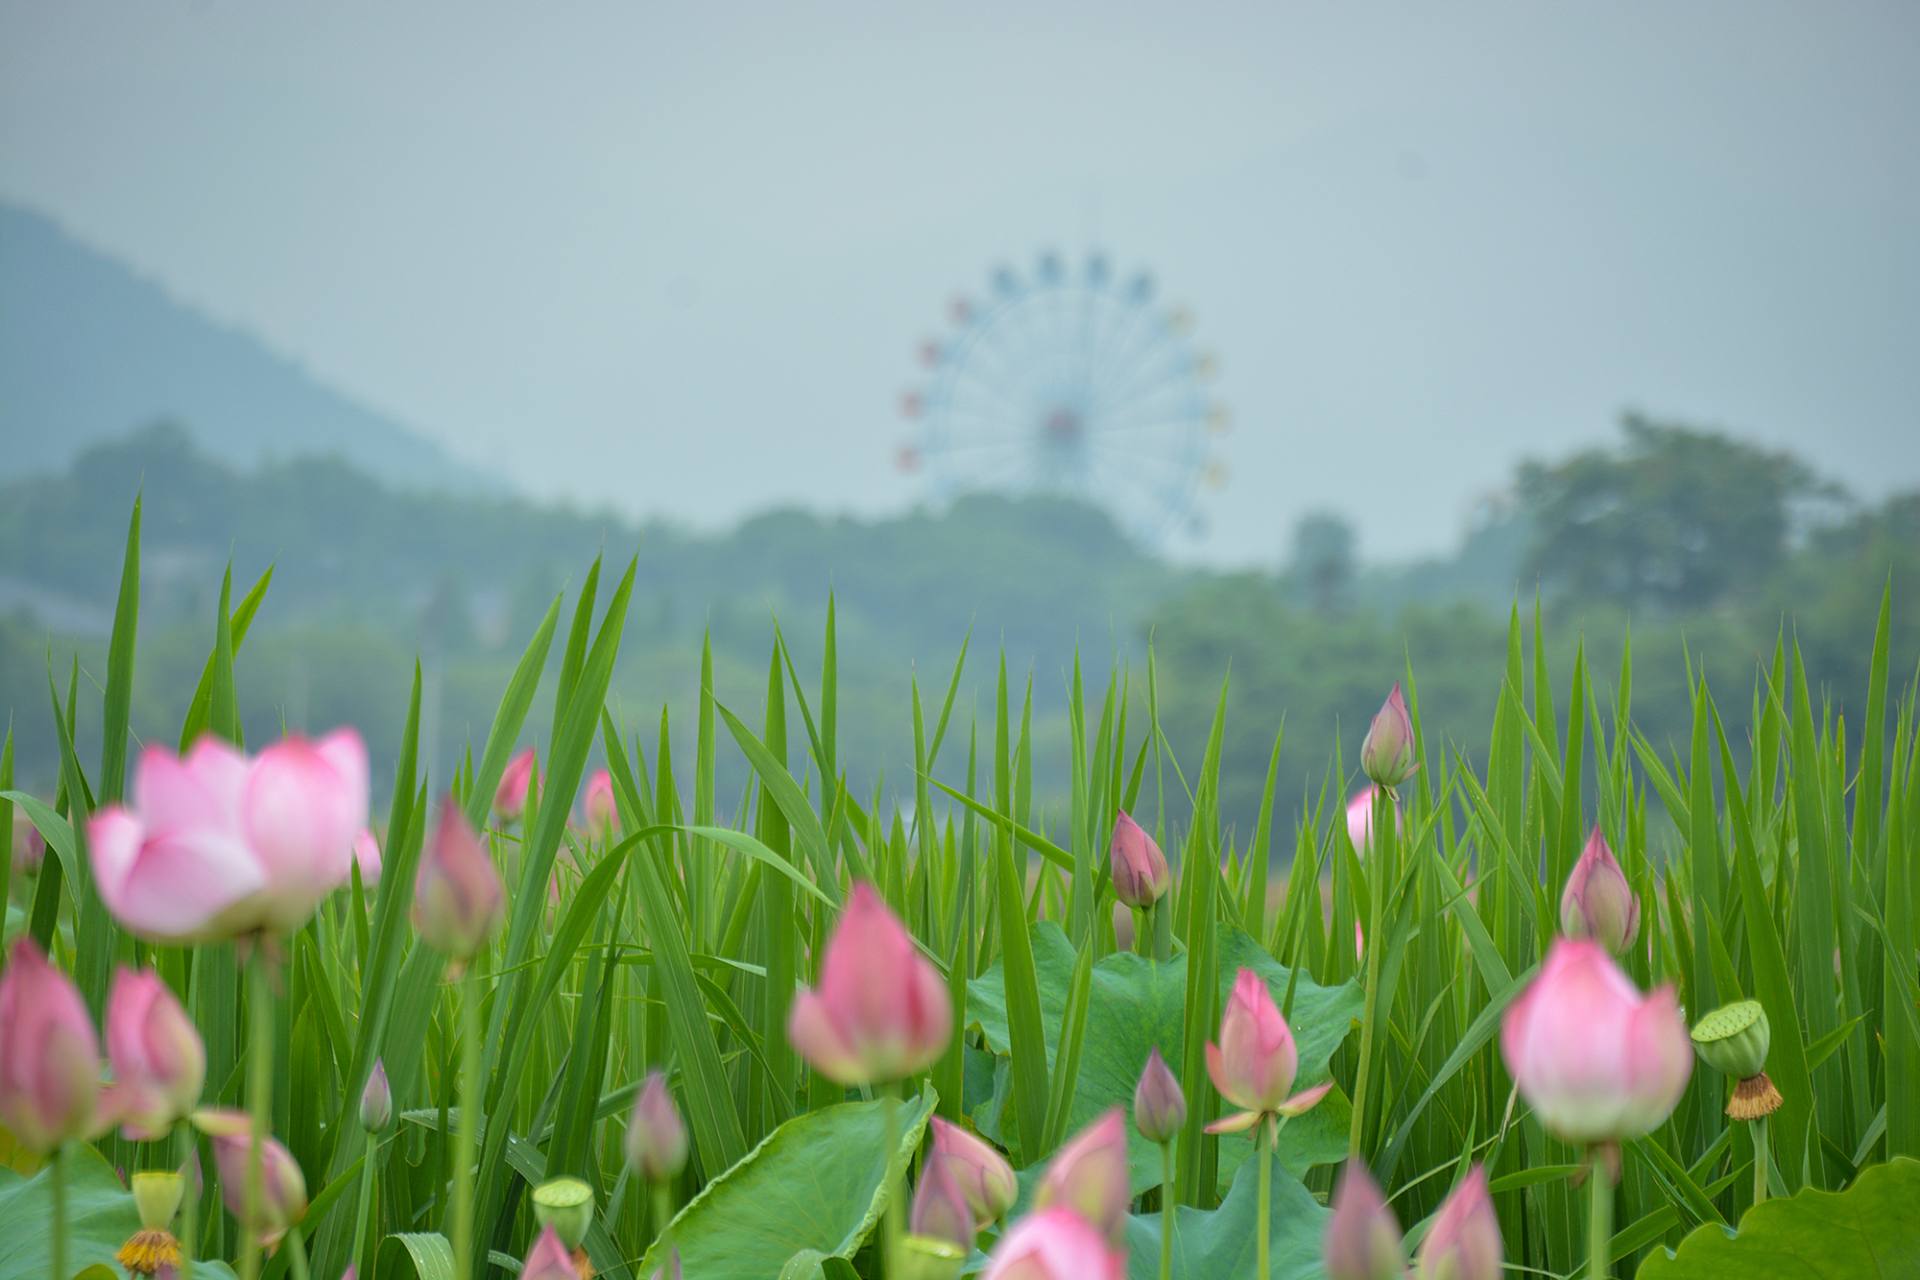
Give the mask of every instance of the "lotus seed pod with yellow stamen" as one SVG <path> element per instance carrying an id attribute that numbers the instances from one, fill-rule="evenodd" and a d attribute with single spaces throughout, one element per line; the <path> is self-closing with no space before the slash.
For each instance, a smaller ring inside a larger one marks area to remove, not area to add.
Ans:
<path id="1" fill-rule="evenodd" d="M 594 1210 L 593 1192 L 585 1182 L 575 1178 L 564 1177 L 544 1182 L 533 1190 L 532 1197 L 534 1215 L 541 1226 L 551 1226 L 569 1250 L 578 1249 L 591 1222 Z"/>
<path id="2" fill-rule="evenodd" d="M 131 1179 L 132 1193 L 142 1226 L 117 1252 L 116 1259 L 131 1275 L 146 1277 L 177 1272 L 182 1257 L 179 1243 L 168 1228 L 183 1199 L 186 1181 L 177 1171 L 136 1172 Z"/>
<path id="3" fill-rule="evenodd" d="M 1770 1028 L 1764 1009 L 1758 1001 L 1747 1000 L 1729 1004 L 1704 1016 L 1691 1031 L 1691 1038 L 1700 1057 L 1714 1068 L 1736 1079 L 1737 1084 L 1725 1112 L 1731 1119 L 1745 1121 L 1760 1119 L 1778 1109 L 1784 1100 L 1764 1071 L 1764 1065 L 1770 1045 Z"/>

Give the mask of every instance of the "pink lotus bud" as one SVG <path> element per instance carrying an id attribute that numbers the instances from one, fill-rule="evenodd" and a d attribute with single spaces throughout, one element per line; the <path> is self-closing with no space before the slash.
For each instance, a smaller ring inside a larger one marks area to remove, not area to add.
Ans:
<path id="1" fill-rule="evenodd" d="M 371 830 L 363 828 L 354 838 L 352 849 L 354 862 L 358 869 L 363 887 L 369 889 L 376 887 L 381 879 L 383 864 L 381 851 L 377 838 Z"/>
<path id="2" fill-rule="evenodd" d="M 1593 938 L 1617 956 L 1630 948 L 1639 928 L 1639 902 L 1597 825 L 1567 880 L 1559 906 L 1563 931 L 1568 938 Z"/>
<path id="3" fill-rule="evenodd" d="M 1118 900 L 1131 907 L 1146 908 L 1154 905 L 1169 889 L 1171 878 L 1167 861 L 1154 839 L 1125 812 L 1117 814 L 1110 844 L 1110 857 L 1112 880 Z"/>
<path id="4" fill-rule="evenodd" d="M 1109 1245 L 1107 1238 L 1070 1209 L 1052 1208 L 1027 1215 L 998 1241 L 989 1258 L 983 1280 L 1122 1280 L 1126 1273 L 1126 1253 Z"/>
<path id="5" fill-rule="evenodd" d="M 1054 1154 L 1034 1200 L 1037 1208 L 1067 1207 L 1098 1228 L 1116 1243 L 1122 1238 L 1131 1197 L 1124 1115 L 1119 1107 L 1111 1108 Z"/>
<path id="6" fill-rule="evenodd" d="M 949 1242 L 965 1249 L 971 1249 L 976 1233 L 975 1218 L 964 1194 L 951 1172 L 952 1161 L 933 1159 L 927 1161 L 913 1199 L 909 1219 L 909 1229 L 916 1235 Z"/>
<path id="7" fill-rule="evenodd" d="M 44 857 L 45 849 L 44 837 L 22 809 L 16 806 L 12 815 L 13 857 L 13 866 L 24 874 L 31 874 L 37 871 Z"/>
<path id="8" fill-rule="evenodd" d="M 200 1036 L 180 1003 L 156 972 L 121 969 L 116 972 L 106 1013 L 106 1043 L 115 1081 L 102 1099 L 109 1114 L 120 1123 L 127 1138 L 140 1141 L 157 1140 L 198 1104 L 206 1073 L 206 1056 Z"/>
<path id="9" fill-rule="evenodd" d="M 978 1137 L 936 1115 L 931 1121 L 933 1145 L 928 1163 L 937 1161 L 949 1165 L 948 1171 L 966 1199 L 977 1226 L 983 1227 L 1000 1218 L 1011 1209 L 1017 1198 L 1018 1186 L 1013 1169 L 999 1151 Z"/>
<path id="10" fill-rule="evenodd" d="M 663 1074 L 655 1070 L 650 1072 L 636 1098 L 625 1138 L 627 1159 L 634 1170 L 652 1182 L 662 1182 L 677 1176 L 688 1158 L 688 1136 L 683 1120 L 673 1102 Z"/>
<path id="11" fill-rule="evenodd" d="M 246 1222 L 246 1194 L 251 1142 L 251 1122 L 247 1112 L 229 1109 L 202 1109 L 194 1114 L 194 1124 L 211 1137 L 224 1202 L 231 1213 L 270 1247 L 303 1218 L 308 1206 L 306 1183 L 297 1162 L 278 1140 L 263 1135 L 261 1149 L 264 1193 L 252 1223 Z"/>
<path id="12" fill-rule="evenodd" d="M 45 1155 L 67 1140 L 89 1136 L 93 1126 L 100 1069 L 98 1045 L 89 1014 L 77 990 L 30 938 L 15 941 L 7 969 L 0 979 L 0 1121 L 23 1146 Z"/>
<path id="13" fill-rule="evenodd" d="M 579 1280 L 579 1274 L 571 1252 L 551 1225 L 543 1227 L 534 1245 L 524 1260 L 520 1273 L 521 1280 Z"/>
<path id="14" fill-rule="evenodd" d="M 815 1069 L 838 1083 L 852 1085 L 903 1078 L 931 1065 L 945 1050 L 953 1034 L 951 1004 L 944 978 L 917 950 L 912 939 L 869 884 L 855 884 L 826 950 L 818 989 L 801 988 L 790 1005 L 788 1039 Z"/>
<path id="15" fill-rule="evenodd" d="M 1122 951 L 1130 951 L 1135 947 L 1136 929 L 1133 911 L 1123 902 L 1117 900 L 1113 903 L 1112 918 L 1115 935 L 1115 946 Z"/>
<path id="16" fill-rule="evenodd" d="M 1149 1057 L 1136 1086 L 1134 1097 L 1134 1123 L 1143 1136 L 1158 1145 L 1171 1141 L 1185 1123 L 1187 1109 L 1184 1093 L 1156 1047 L 1151 1048 Z"/>
<path id="17" fill-rule="evenodd" d="M 264 905 L 270 927 L 287 932 L 304 923 L 320 900 L 349 879 L 354 838 L 367 823 L 369 798 L 368 760 L 363 742 L 353 729 L 340 729 L 313 743 L 292 735 L 262 751 L 249 770 L 240 810 L 244 834 L 268 881 Z"/>
<path id="18" fill-rule="evenodd" d="M 588 781 L 583 801 L 587 830 L 595 838 L 605 840 L 618 824 L 618 813 L 612 781 L 609 770 L 602 769 L 595 772 Z"/>
<path id="19" fill-rule="evenodd" d="M 1396 682 L 1382 707 L 1372 721 L 1361 749 L 1362 769 L 1379 786 L 1394 787 L 1408 777 L 1417 769 L 1413 728 L 1400 685 Z"/>
<path id="20" fill-rule="evenodd" d="M 1502 1280 L 1503 1250 L 1498 1220 L 1489 1192 L 1485 1167 L 1478 1164 L 1442 1204 L 1418 1251 L 1418 1273 L 1421 1280 Z"/>
<path id="21" fill-rule="evenodd" d="M 359 1117 L 363 1128 L 370 1133 L 379 1133 L 387 1128 L 392 1118 L 393 1104 L 390 1083 L 382 1060 L 376 1059 L 360 1100 Z"/>
<path id="22" fill-rule="evenodd" d="M 1370 786 L 1359 790 L 1349 801 L 1346 808 L 1346 825 L 1350 840 L 1357 852 L 1364 854 L 1370 842 L 1372 810 L 1374 802 L 1374 788 Z"/>
<path id="23" fill-rule="evenodd" d="M 496 816 L 506 821 L 518 819 L 524 811 L 530 787 L 538 795 L 539 781 L 535 752 L 530 747 L 511 758 L 504 770 L 493 800 L 493 810 Z"/>
<path id="24" fill-rule="evenodd" d="M 430 842 L 419 861 L 411 919 L 417 932 L 428 944 L 459 962 L 471 957 L 499 927 L 505 913 L 505 891 L 500 875 L 484 845 L 450 796 L 442 804 L 439 820 Z"/>
<path id="25" fill-rule="evenodd" d="M 1311 1108 L 1331 1089 L 1331 1082 L 1289 1096 L 1298 1070 L 1297 1048 L 1291 1032 L 1261 977 L 1252 969 L 1241 968 L 1222 1018 L 1219 1043 L 1209 1042 L 1206 1053 L 1209 1074 L 1223 1098 L 1244 1110 L 1208 1125 L 1207 1132 L 1226 1133 L 1244 1131 L 1271 1114 L 1297 1115 Z"/>
<path id="26" fill-rule="evenodd" d="M 1670 984 L 1644 998 L 1601 946 L 1593 941 L 1560 939 L 1553 944 L 1539 974 L 1504 1013 L 1501 1042 L 1504 1060 L 1520 1091 L 1548 1131 L 1570 1142 L 1591 1143 L 1623 1140 L 1646 1135 L 1667 1118 L 1683 1092 L 1694 1061 L 1689 1034 Z"/>
<path id="27" fill-rule="evenodd" d="M 1324 1236 L 1323 1257 L 1329 1280 L 1402 1280 L 1406 1267 L 1400 1226 L 1365 1167 L 1357 1160 L 1349 1160 L 1332 1202 L 1332 1213 Z"/>

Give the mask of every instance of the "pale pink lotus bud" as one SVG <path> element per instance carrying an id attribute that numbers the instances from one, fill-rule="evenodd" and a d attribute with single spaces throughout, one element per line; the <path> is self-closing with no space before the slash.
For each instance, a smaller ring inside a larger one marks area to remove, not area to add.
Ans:
<path id="1" fill-rule="evenodd" d="M 662 1072 L 655 1070 L 650 1072 L 636 1098 L 625 1137 L 626 1155 L 632 1168 L 650 1181 L 663 1182 L 677 1176 L 685 1164 L 688 1152 L 688 1137 L 686 1127 L 672 1099 Z"/>
<path id="2" fill-rule="evenodd" d="M 1018 1187 L 1014 1171 L 1000 1152 L 982 1139 L 939 1116 L 931 1118 L 932 1146 L 929 1163 L 939 1161 L 949 1165 L 948 1171 L 968 1202 L 977 1226 L 983 1227 L 997 1220 L 1010 1210 L 1017 1199 Z"/>
<path id="3" fill-rule="evenodd" d="M 521 1280 L 579 1280 L 579 1274 L 571 1252 L 551 1224 L 542 1228 L 519 1273 Z"/>
<path id="4" fill-rule="evenodd" d="M 1401 1280 L 1407 1269 L 1400 1226 L 1364 1165 L 1357 1160 L 1349 1160 L 1333 1199 L 1323 1245 L 1323 1259 L 1329 1280 Z"/>
<path id="5" fill-rule="evenodd" d="M 308 1206 L 306 1182 L 297 1163 L 285 1147 L 270 1135 L 261 1139 L 263 1194 L 252 1223 L 246 1221 L 246 1194 L 251 1142 L 251 1121 L 247 1112 L 231 1109 L 202 1109 L 194 1114 L 194 1124 L 211 1137 L 223 1199 L 230 1213 L 270 1247 L 303 1218 Z"/>
<path id="6" fill-rule="evenodd" d="M 411 918 L 417 933 L 430 945 L 459 962 L 471 957 L 499 927 L 505 913 L 505 890 L 500 876 L 486 848 L 450 796 L 442 804 L 437 826 L 419 861 Z"/>
<path id="7" fill-rule="evenodd" d="M 1419 1280 L 1502 1280 L 1503 1250 L 1498 1218 L 1490 1195 L 1484 1166 L 1476 1164 L 1467 1176 L 1443 1202 L 1417 1253 Z"/>
<path id="8" fill-rule="evenodd" d="M 1241 967 L 1222 1017 L 1219 1042 L 1207 1044 L 1206 1057 L 1210 1077 L 1223 1098 L 1243 1110 L 1208 1125 L 1208 1133 L 1229 1133 L 1250 1129 L 1267 1115 L 1297 1115 L 1311 1108 L 1331 1089 L 1331 1082 L 1292 1095 L 1291 1091 L 1298 1069 L 1297 1048 L 1292 1034 L 1264 982 L 1254 970 Z"/>
<path id="9" fill-rule="evenodd" d="M 387 1128 L 392 1119 L 393 1103 L 390 1083 L 382 1060 L 376 1059 L 360 1100 L 359 1117 L 363 1128 L 370 1133 L 379 1133 Z"/>
<path id="10" fill-rule="evenodd" d="M 595 838 L 605 840 L 618 825 L 618 813 L 611 776 L 609 770 L 601 769 L 593 773 L 586 786 L 583 803 L 587 830 Z"/>
<path id="11" fill-rule="evenodd" d="M 524 811 L 530 786 L 538 795 L 539 783 L 536 756 L 533 749 L 529 748 L 511 758 L 505 768 L 493 800 L 493 811 L 501 820 L 511 821 L 519 818 Z"/>
<path id="12" fill-rule="evenodd" d="M 1002 1237 L 990 1255 L 983 1280 L 1122 1280 L 1126 1273 L 1126 1252 L 1109 1244 L 1107 1237 L 1069 1208 L 1051 1208 L 1027 1215 Z"/>
<path id="13" fill-rule="evenodd" d="M 1112 881 L 1118 900 L 1131 907 L 1146 908 L 1153 906 L 1167 891 L 1172 881 L 1166 858 L 1152 837 L 1128 813 L 1120 812 L 1116 818 L 1110 844 L 1110 857 Z"/>
<path id="14" fill-rule="evenodd" d="M 1408 777 L 1416 770 L 1414 735 L 1410 717 L 1400 685 L 1396 682 L 1382 707 L 1371 722 L 1361 750 L 1362 770 L 1379 786 L 1394 787 Z"/>
<path id="15" fill-rule="evenodd" d="M 44 857 L 45 849 L 44 837 L 23 810 L 16 805 L 12 817 L 13 853 L 13 866 L 23 874 L 31 874 L 37 871 Z"/>
<path id="16" fill-rule="evenodd" d="M 354 861 L 364 888 L 371 889 L 378 885 L 382 875 L 383 861 L 378 839 L 370 829 L 364 828 L 355 835 L 352 847 Z"/>
<path id="17" fill-rule="evenodd" d="M 1124 903 L 1117 900 L 1113 903 L 1112 918 L 1115 935 L 1115 945 L 1121 951 L 1130 951 L 1135 947 L 1136 927 L 1133 910 Z"/>
<path id="18" fill-rule="evenodd" d="M 1124 1114 L 1119 1107 L 1110 1108 L 1053 1156 L 1035 1197 L 1035 1207 L 1042 1209 L 1057 1206 L 1069 1208 L 1117 1242 L 1122 1238 L 1131 1197 Z"/>
<path id="19" fill-rule="evenodd" d="M 1155 1045 L 1135 1086 L 1133 1119 L 1136 1127 L 1151 1143 L 1164 1144 L 1172 1140 L 1184 1124 L 1187 1113 L 1186 1100 L 1178 1082 Z"/>
<path id="20" fill-rule="evenodd" d="M 855 884 L 823 958 L 819 988 L 800 988 L 789 1010 L 789 1042 L 823 1075 L 845 1085 L 900 1079 L 928 1067 L 943 1054 L 953 1035 L 952 1010 L 945 979 L 918 951 L 909 934 L 868 883 Z"/>
<path id="21" fill-rule="evenodd" d="M 198 1105 L 206 1074 L 206 1056 L 201 1037 L 179 1001 L 155 971 L 117 970 L 107 1006 L 105 1025 L 107 1051 L 115 1079 L 102 1098 L 106 1110 L 130 1140 L 149 1141 L 164 1137 L 175 1122 L 189 1114 Z"/>
<path id="22" fill-rule="evenodd" d="M 266 877 L 265 909 L 269 927 L 282 932 L 297 928 L 309 918 L 318 902 L 349 879 L 355 836 L 367 825 L 369 798 L 368 759 L 361 737 L 351 729 L 339 729 L 314 742 L 290 735 L 262 751 L 250 767 L 241 807 L 243 832 Z"/>
<path id="23" fill-rule="evenodd" d="M 1568 938 L 1592 938 L 1617 956 L 1631 947 L 1638 930 L 1640 909 L 1639 902 L 1597 825 L 1567 880 L 1559 906 L 1563 931 Z"/>
<path id="24" fill-rule="evenodd" d="M 35 942 L 23 937 L 14 943 L 5 975 L 0 977 L 0 1122 L 26 1148 L 45 1155 L 67 1140 L 89 1136 L 93 1128 L 100 1071 L 98 1043 L 86 1006 L 68 978 L 53 966 Z"/>
<path id="25" fill-rule="evenodd" d="M 933 1159 L 926 1162 L 912 1202 L 909 1218 L 909 1229 L 916 1235 L 949 1242 L 966 1250 L 972 1247 L 976 1233 L 976 1222 L 966 1197 L 951 1172 L 952 1161 Z"/>
<path id="26" fill-rule="evenodd" d="M 1538 975 L 1504 1013 L 1501 1042 L 1507 1069 L 1545 1128 L 1566 1141 L 1586 1144 L 1645 1136 L 1666 1119 L 1684 1091 L 1694 1061 L 1690 1038 L 1671 984 L 1643 997 L 1598 942 L 1562 939 L 1554 942 Z"/>
<path id="27" fill-rule="evenodd" d="M 1345 813 L 1347 830 L 1352 844 L 1357 852 L 1364 854 L 1370 842 L 1372 813 L 1375 792 L 1371 785 L 1357 792 L 1348 802 Z"/>

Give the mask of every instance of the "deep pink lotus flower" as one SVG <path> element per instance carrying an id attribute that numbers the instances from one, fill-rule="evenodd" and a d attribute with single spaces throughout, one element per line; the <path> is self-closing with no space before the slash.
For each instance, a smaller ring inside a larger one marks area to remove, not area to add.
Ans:
<path id="1" fill-rule="evenodd" d="M 442 803 L 437 826 L 419 861 L 411 916 L 417 932 L 427 943 L 459 962 L 471 957 L 499 927 L 505 911 L 505 889 L 498 871 L 477 834 L 449 795 Z"/>
<path id="2" fill-rule="evenodd" d="M 1222 1018 L 1219 1043 L 1209 1042 L 1206 1052 L 1209 1074 L 1224 1099 L 1243 1109 L 1206 1126 L 1209 1133 L 1230 1133 L 1250 1129 L 1268 1115 L 1298 1115 L 1314 1106 L 1332 1088 L 1332 1081 L 1291 1095 L 1298 1068 L 1297 1048 L 1292 1034 L 1261 977 L 1253 969 L 1241 968 Z"/>
<path id="3" fill-rule="evenodd" d="M 1054 1154 L 1035 1197 L 1035 1206 L 1042 1209 L 1057 1206 L 1068 1207 L 1118 1243 L 1123 1234 L 1131 1195 L 1130 1189 L 1125 1120 L 1121 1108 L 1112 1107 Z"/>
<path id="4" fill-rule="evenodd" d="M 792 1045 L 823 1075 L 847 1086 L 901 1078 L 930 1066 L 945 1050 L 953 1035 L 951 1003 L 944 978 L 917 950 L 911 937 L 869 884 L 855 884 L 824 955 L 820 987 L 799 989 L 789 1010 L 788 1033 Z"/>
<path id="5" fill-rule="evenodd" d="M 507 822 L 517 819 L 524 813 L 530 785 L 537 796 L 539 785 L 536 755 L 533 749 L 529 748 L 512 757 L 505 768 L 493 800 L 493 813 Z"/>
<path id="6" fill-rule="evenodd" d="M 1357 1160 L 1349 1160 L 1334 1196 L 1323 1244 L 1323 1260 L 1330 1280 L 1402 1280 L 1406 1267 L 1400 1225 L 1364 1165 Z"/>
<path id="7" fill-rule="evenodd" d="M 1671 984 L 1643 997 L 1602 946 L 1591 940 L 1556 940 L 1538 976 L 1505 1012 L 1502 1028 L 1502 1055 L 1520 1091 L 1548 1130 L 1567 1141 L 1589 1143 L 1624 1140 L 1647 1134 L 1667 1118 L 1684 1090 L 1694 1061 L 1689 1035 Z"/>
<path id="8" fill-rule="evenodd" d="M 1160 1145 L 1171 1141 L 1185 1123 L 1187 1110 L 1184 1093 L 1156 1046 L 1152 1050 L 1136 1085 L 1133 1114 L 1135 1127 L 1150 1141 Z"/>
<path id="9" fill-rule="evenodd" d="M 586 786 L 583 803 L 587 831 L 596 839 L 606 839 L 618 824 L 618 812 L 610 772 L 604 768 L 593 773 Z"/>
<path id="10" fill-rule="evenodd" d="M 983 1280 L 1122 1280 L 1126 1273 L 1126 1252 L 1110 1245 L 1105 1235 L 1068 1208 L 1051 1208 L 1027 1215 L 1002 1237 L 990 1255 Z"/>
<path id="11" fill-rule="evenodd" d="M 102 1098 L 107 1112 L 130 1140 L 151 1141 L 165 1136 L 173 1124 L 197 1107 L 205 1080 L 206 1056 L 200 1035 L 176 997 L 156 972 L 121 969 L 116 972 L 109 999 L 105 1024 L 107 1051 L 115 1079 Z"/>
<path id="12" fill-rule="evenodd" d="M 542 1229 L 534 1245 L 524 1260 L 520 1273 L 521 1280 L 579 1280 L 579 1273 L 570 1251 L 550 1223 Z"/>
<path id="13" fill-rule="evenodd" d="M 380 883 L 383 867 L 382 854 L 378 840 L 370 829 L 364 828 L 355 835 L 352 846 L 354 862 L 358 869 L 363 888 L 372 889 Z"/>
<path id="14" fill-rule="evenodd" d="M 246 1223 L 246 1191 L 251 1139 L 251 1120 L 244 1110 L 209 1108 L 194 1113 L 194 1124 L 211 1137 L 224 1202 L 231 1214 L 256 1233 L 264 1245 L 271 1247 L 306 1215 L 308 1204 L 306 1183 L 299 1166 L 285 1146 L 271 1136 L 263 1137 L 261 1148 L 264 1194 L 253 1223 Z"/>
<path id="15" fill-rule="evenodd" d="M 1414 735 L 1410 717 L 1400 685 L 1396 682 L 1384 704 L 1371 722 L 1361 750 L 1362 769 L 1379 786 L 1394 787 L 1408 777 L 1416 770 Z"/>
<path id="16" fill-rule="evenodd" d="M 1503 1250 L 1498 1218 L 1491 1199 L 1484 1165 L 1475 1165 L 1468 1175 L 1443 1202 L 1418 1252 L 1418 1274 L 1422 1280 L 1502 1280 Z"/>
<path id="17" fill-rule="evenodd" d="M 360 1100 L 359 1116 L 362 1127 L 371 1134 L 384 1131 L 392 1120 L 393 1104 L 390 1082 L 382 1059 L 376 1059 Z"/>
<path id="18" fill-rule="evenodd" d="M 1153 906 L 1167 891 L 1172 881 L 1166 858 L 1153 838 L 1128 813 L 1120 812 L 1116 818 L 1110 844 L 1110 858 L 1112 881 L 1118 899 L 1130 907 L 1145 908 Z"/>
<path id="19" fill-rule="evenodd" d="M 45 1155 L 67 1140 L 90 1136 L 93 1128 L 100 1071 L 98 1044 L 89 1014 L 77 990 L 30 938 L 15 941 L 4 976 L 0 976 L 0 1121 L 23 1146 Z"/>
<path id="20" fill-rule="evenodd" d="M 663 1074 L 655 1070 L 650 1072 L 636 1097 L 625 1138 L 626 1155 L 632 1168 L 650 1181 L 661 1182 L 677 1176 L 688 1158 L 688 1136 L 684 1122 L 672 1099 Z"/>
<path id="21" fill-rule="evenodd" d="M 288 736 L 252 760 L 218 738 L 203 737 L 183 759 L 157 747 L 143 752 L 135 769 L 132 807 L 108 807 L 91 817 L 88 840 L 96 884 L 114 918 L 137 935 L 163 942 L 208 941 L 258 932 L 288 932 L 304 923 L 320 900 L 347 880 L 354 836 L 367 823 L 368 771 L 365 747 L 353 729 L 340 729 L 315 742 Z"/>
<path id="22" fill-rule="evenodd" d="M 1563 932 L 1570 938 L 1593 938 L 1617 956 L 1630 948 L 1639 929 L 1640 903 L 1608 846 L 1598 825 L 1593 828 L 1584 850 L 1567 879 L 1559 907 Z"/>
<path id="23" fill-rule="evenodd" d="M 951 1161 L 935 1159 L 926 1162 L 912 1201 L 908 1227 L 913 1234 L 947 1242 L 971 1250 L 976 1234 L 976 1222 L 967 1198 L 953 1176 Z"/>
<path id="24" fill-rule="evenodd" d="M 932 1144 L 929 1163 L 937 1161 L 948 1164 L 950 1173 L 966 1198 L 978 1227 L 984 1227 L 1005 1215 L 1017 1200 L 1018 1187 L 1014 1171 L 999 1151 L 980 1138 L 938 1116 L 931 1118 Z"/>

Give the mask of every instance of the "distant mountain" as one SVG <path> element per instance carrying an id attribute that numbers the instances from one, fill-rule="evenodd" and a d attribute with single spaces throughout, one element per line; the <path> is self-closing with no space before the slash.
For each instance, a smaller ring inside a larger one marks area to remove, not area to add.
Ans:
<path id="1" fill-rule="evenodd" d="M 0 202 L 0 476 L 19 476 L 64 468 L 89 445 L 163 418 L 186 423 L 207 452 L 243 466 L 297 456 L 336 455 L 403 488 L 503 493 L 504 482 L 451 459 L 443 449 L 398 422 L 346 396 L 249 333 L 222 325 L 183 303 L 121 261 L 79 243 L 43 214 Z"/>

